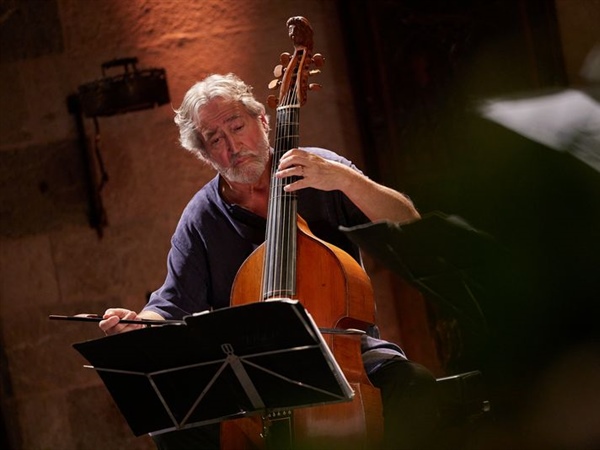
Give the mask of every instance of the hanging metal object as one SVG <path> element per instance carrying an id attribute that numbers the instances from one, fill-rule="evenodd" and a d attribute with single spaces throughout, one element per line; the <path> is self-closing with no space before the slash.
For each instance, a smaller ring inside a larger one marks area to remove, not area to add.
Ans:
<path id="1" fill-rule="evenodd" d="M 108 180 L 108 174 L 105 169 L 100 150 L 100 134 L 98 117 L 109 116 L 153 108 L 170 102 L 165 70 L 156 68 L 137 70 L 136 66 L 138 59 L 133 57 L 110 60 L 102 64 L 102 78 L 79 86 L 77 94 L 68 95 L 67 101 L 69 112 L 75 116 L 80 145 L 85 163 L 90 205 L 90 225 L 97 230 L 99 237 L 103 236 L 103 230 L 107 225 L 107 216 L 102 201 L 101 191 Z M 92 148 L 90 148 L 83 121 L 84 117 L 93 118 L 94 128 L 94 136 Z M 123 69 L 122 73 L 107 77 L 107 70 L 119 67 Z"/>
<path id="2" fill-rule="evenodd" d="M 87 117 L 110 116 L 139 110 L 148 109 L 168 103 L 170 100 L 166 78 L 166 73 L 164 69 L 154 68 L 139 70 L 135 67 L 139 60 L 134 57 L 111 60 L 102 64 L 102 79 L 79 86 L 78 91 L 83 113 Z M 107 70 L 122 66 L 123 72 L 117 75 L 107 76 Z"/>

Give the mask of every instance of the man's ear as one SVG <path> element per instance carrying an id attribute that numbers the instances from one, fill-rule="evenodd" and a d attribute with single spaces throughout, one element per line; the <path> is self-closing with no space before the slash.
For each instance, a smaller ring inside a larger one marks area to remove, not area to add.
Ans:
<path id="1" fill-rule="evenodd" d="M 259 119 L 266 133 L 267 132 L 268 133 L 270 129 L 268 116 L 264 113 L 262 113 L 261 115 L 260 113 Z"/>

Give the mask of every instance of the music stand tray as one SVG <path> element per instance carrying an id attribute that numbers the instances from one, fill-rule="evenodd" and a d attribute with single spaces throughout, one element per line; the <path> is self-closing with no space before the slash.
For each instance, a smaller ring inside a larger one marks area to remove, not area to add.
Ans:
<path id="1" fill-rule="evenodd" d="M 287 298 L 226 308 L 185 318 L 185 325 L 167 325 L 141 329 L 72 345 L 98 373 L 135 435 L 164 432 L 212 423 L 262 412 L 267 412 L 352 400 L 354 393 L 312 318 L 299 302 Z"/>
<path id="2" fill-rule="evenodd" d="M 489 235 L 470 226 L 459 217 L 446 215 L 440 212 L 425 214 L 420 220 L 404 225 L 388 222 L 370 223 L 349 228 L 339 227 L 352 241 L 414 286 L 427 297 L 437 299 L 443 307 L 450 311 L 479 333 L 488 334 L 487 321 L 480 304 L 479 297 L 485 297 L 485 293 L 479 279 L 491 266 L 493 262 L 503 257 L 504 252 L 500 245 Z"/>

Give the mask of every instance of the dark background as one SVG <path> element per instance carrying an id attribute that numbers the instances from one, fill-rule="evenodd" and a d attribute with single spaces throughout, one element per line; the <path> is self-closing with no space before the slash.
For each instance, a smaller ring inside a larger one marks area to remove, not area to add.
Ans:
<path id="1" fill-rule="evenodd" d="M 484 267 L 472 268 L 480 289 L 477 296 L 488 330 L 483 336 L 478 324 L 466 323 L 433 297 L 430 317 L 434 324 L 457 322 L 458 331 L 445 338 L 459 342 L 441 349 L 449 373 L 482 368 L 490 384 L 498 409 L 516 405 L 538 380 L 538 375 L 559 356 L 583 344 L 597 342 L 600 287 L 600 174 L 571 155 L 555 151 L 481 117 L 477 108 L 484 100 L 502 96 L 536 96 L 564 89 L 568 86 L 553 1 L 347 1 L 341 9 L 356 98 L 368 164 L 368 173 L 409 194 L 423 215 L 435 211 L 462 217 L 472 226 L 488 234 L 498 243 L 497 253 L 492 252 Z M 469 306 L 455 303 L 459 309 Z"/>

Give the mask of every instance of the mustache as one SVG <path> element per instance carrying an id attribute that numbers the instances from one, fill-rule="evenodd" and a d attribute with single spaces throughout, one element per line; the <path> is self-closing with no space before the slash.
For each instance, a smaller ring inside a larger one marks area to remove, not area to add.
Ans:
<path id="1" fill-rule="evenodd" d="M 243 151 L 236 153 L 232 158 L 232 164 L 234 165 L 241 159 L 249 157 L 256 157 L 255 153 L 251 151 Z"/>

